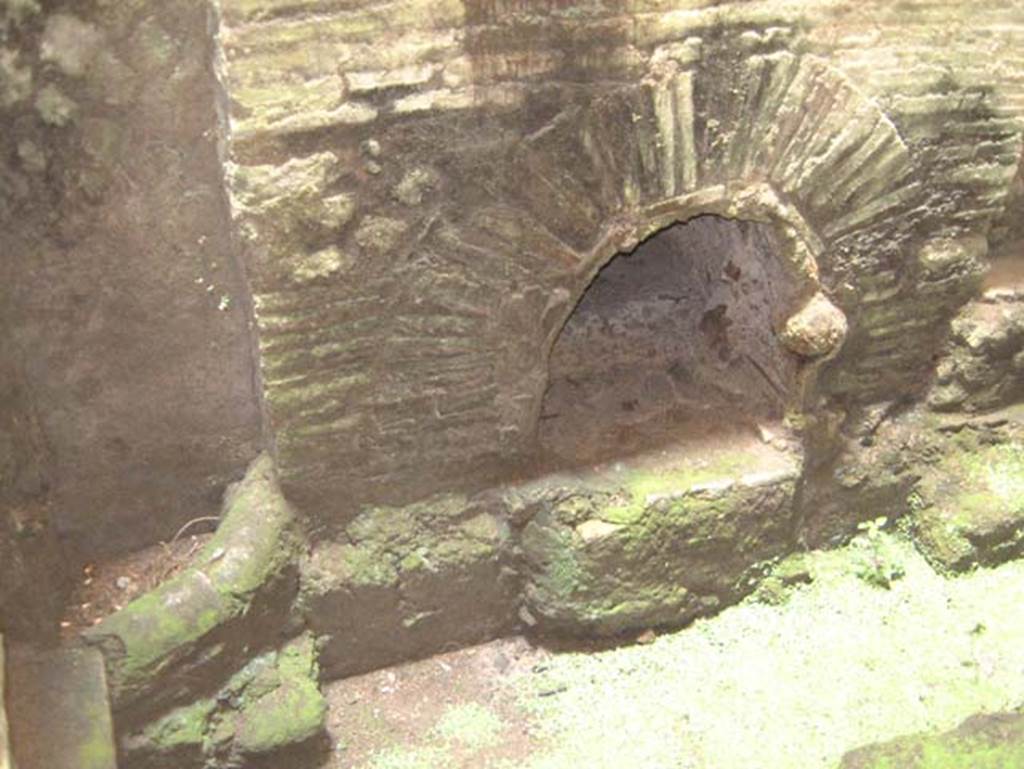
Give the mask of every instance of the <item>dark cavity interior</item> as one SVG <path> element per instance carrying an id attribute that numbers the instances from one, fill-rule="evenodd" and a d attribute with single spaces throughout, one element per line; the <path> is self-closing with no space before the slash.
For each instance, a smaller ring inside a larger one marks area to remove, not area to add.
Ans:
<path id="1" fill-rule="evenodd" d="M 795 363 L 777 342 L 776 334 L 794 294 L 781 266 L 775 232 L 769 225 L 702 215 L 659 231 L 631 252 L 617 255 L 595 277 L 561 331 L 550 356 L 549 383 L 542 408 L 539 433 L 543 454 L 556 464 L 572 465 L 628 456 L 671 444 L 744 432 L 782 416 L 793 387 Z"/>

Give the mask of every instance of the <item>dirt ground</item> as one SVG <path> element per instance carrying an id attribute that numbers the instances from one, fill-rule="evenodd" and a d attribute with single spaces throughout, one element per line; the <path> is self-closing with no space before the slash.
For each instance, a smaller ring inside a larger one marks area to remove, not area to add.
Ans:
<path id="1" fill-rule="evenodd" d="M 855 549 L 810 556 L 812 582 L 748 601 L 674 634 L 640 636 L 640 643 L 601 650 L 556 651 L 535 646 L 523 638 L 507 639 L 328 685 L 330 731 L 335 743 L 331 769 L 833 769 L 845 752 L 861 745 L 915 732 L 950 729 L 975 712 L 1010 710 L 1024 703 L 1024 562 L 950 579 L 937 575 L 908 544 L 894 539 L 888 552 L 905 574 L 886 590 L 863 579 Z"/>
<path id="2" fill-rule="evenodd" d="M 459 651 L 450 652 L 423 661 L 345 680 L 328 688 L 331 709 L 329 729 L 335 737 L 335 756 L 330 768 L 403 765 L 402 761 L 421 761 L 408 766 L 423 766 L 436 751 L 426 744 L 418 752 L 403 756 L 405 746 L 416 746 L 425 736 L 434 735 L 451 766 L 482 766 L 486 762 L 515 761 L 527 755 L 544 739 L 522 712 L 507 682 L 542 669 L 551 654 L 518 636 Z"/>
<path id="3" fill-rule="evenodd" d="M 74 638 L 83 630 L 96 624 L 140 595 L 153 589 L 185 568 L 194 556 L 213 534 L 183 535 L 169 543 L 162 543 L 118 558 L 86 564 L 78 575 L 67 603 L 61 625 L 62 636 L 67 639 Z"/>

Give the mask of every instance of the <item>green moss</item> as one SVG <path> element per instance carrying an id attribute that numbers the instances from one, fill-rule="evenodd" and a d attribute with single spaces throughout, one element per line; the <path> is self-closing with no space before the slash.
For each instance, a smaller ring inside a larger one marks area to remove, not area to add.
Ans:
<path id="1" fill-rule="evenodd" d="M 947 445 L 943 460 L 924 477 L 919 486 L 915 515 L 916 536 L 924 551 L 933 562 L 944 568 L 963 569 L 976 563 L 997 562 L 1018 553 L 1024 545 L 1024 447 L 1017 438 L 998 444 L 983 443 L 977 430 L 965 429 Z"/>
<path id="2" fill-rule="evenodd" d="M 271 753 L 282 748 L 299 745 L 316 736 L 322 731 L 327 709 L 326 702 L 314 682 L 286 683 L 273 692 L 258 700 L 242 712 L 236 737 L 236 745 L 241 753 L 247 755 Z"/>
<path id="3" fill-rule="evenodd" d="M 1020 664 L 1021 562 L 951 581 L 936 576 L 909 544 L 894 541 L 907 574 L 887 591 L 874 590 L 853 574 L 851 549 L 806 555 L 806 570 L 818 576 L 775 607 L 749 601 L 675 634 L 659 635 L 652 644 L 545 656 L 543 672 L 525 672 L 516 678 L 523 706 L 532 714 L 531 755 L 514 763 L 516 769 L 559 769 L 563 767 L 676 767 L 684 755 L 694 767 L 798 769 L 835 767 L 843 750 L 867 741 L 925 729 L 948 728 L 973 712 L 1022 701 L 1024 670 Z M 957 769 L 974 769 L 974 763 L 963 762 Z M 981 620 L 988 630 L 972 633 Z"/>
<path id="4" fill-rule="evenodd" d="M 619 633 L 628 629 L 680 623 L 719 606 L 724 601 L 745 591 L 744 577 L 755 562 L 777 556 L 787 544 L 784 521 L 788 519 L 797 470 L 788 456 L 774 452 L 736 450 L 694 459 L 689 456 L 662 462 L 660 467 L 619 469 L 591 478 L 587 485 L 538 514 L 524 529 L 520 542 L 529 564 L 527 600 L 533 614 L 573 632 Z"/>
<path id="5" fill-rule="evenodd" d="M 480 514 L 463 523 L 460 528 L 463 533 L 469 537 L 487 543 L 496 543 L 508 537 L 508 529 L 506 524 L 495 516 L 490 514 Z"/>
<path id="6" fill-rule="evenodd" d="M 197 607 L 194 601 L 184 606 L 176 602 L 175 596 L 193 592 L 195 588 L 185 576 L 140 597 L 106 620 L 90 634 L 95 637 L 115 636 L 121 640 L 123 654 L 109 660 L 111 684 L 115 698 L 123 691 L 139 689 L 170 665 L 177 651 L 187 649 L 215 626 L 226 612 L 224 608 L 215 606 Z M 204 599 L 218 601 L 206 592 Z"/>
<path id="7" fill-rule="evenodd" d="M 790 592 L 786 584 L 779 578 L 772 576 L 768 576 L 759 583 L 752 597 L 752 600 L 771 606 L 778 606 L 787 602 L 790 597 Z"/>
<path id="8" fill-rule="evenodd" d="M 967 742 L 951 746 L 935 742 L 925 744 L 920 764 L 921 769 L 962 769 L 967 766 L 973 769 L 1003 769 L 1024 766 L 1024 744 L 994 746 L 973 744 Z"/>
<path id="9" fill-rule="evenodd" d="M 246 478 L 232 496 L 218 530 L 189 569 L 136 600 L 85 633 L 106 652 L 111 689 L 115 700 L 123 696 L 138 696 L 159 680 L 159 676 L 184 656 L 194 651 L 215 628 L 244 614 L 256 593 L 297 556 L 297 544 L 291 536 L 292 514 L 273 483 L 270 460 L 265 457 L 255 463 Z"/>
<path id="10" fill-rule="evenodd" d="M 537 564 L 538 570 L 533 584 L 534 590 L 540 600 L 563 599 L 572 596 L 583 582 L 585 575 L 575 555 L 570 531 L 541 519 L 532 522 L 525 528 L 522 537 L 522 547 Z"/>
<path id="11" fill-rule="evenodd" d="M 490 543 L 470 537 L 458 536 L 439 542 L 430 554 L 432 558 L 431 562 L 425 565 L 431 570 L 435 570 L 439 568 L 462 569 L 485 560 L 495 557 L 497 550 L 495 543 Z"/>
<path id="12" fill-rule="evenodd" d="M 275 686 L 265 693 L 259 689 L 254 690 L 251 682 L 244 690 L 243 705 L 238 717 L 235 746 L 242 755 L 268 754 L 284 748 L 301 745 L 323 732 L 328 705 L 319 689 L 315 642 L 310 636 L 303 636 L 285 647 L 275 656 Z"/>
<path id="13" fill-rule="evenodd" d="M 380 752 L 371 760 L 367 769 L 435 769 L 444 765 L 449 756 L 446 751 L 435 748 L 417 748 L 393 747 Z"/>
<path id="14" fill-rule="evenodd" d="M 442 740 L 459 743 L 470 748 L 480 748 L 489 746 L 498 742 L 504 726 L 497 714 L 492 710 L 476 703 L 466 703 L 451 706 L 445 710 L 434 729 L 435 734 Z"/>
<path id="15" fill-rule="evenodd" d="M 340 560 L 339 564 L 353 585 L 358 586 L 396 586 L 398 581 L 398 572 L 387 554 L 370 546 L 343 546 L 339 551 Z M 413 559 L 420 559 L 421 555 L 409 554 L 407 567 L 414 567 Z"/>
<path id="16" fill-rule="evenodd" d="M 700 461 L 687 462 L 670 469 L 661 468 L 654 470 L 634 470 L 629 472 L 618 494 L 621 502 L 609 506 L 601 512 L 601 519 L 614 523 L 631 523 L 643 516 L 653 500 L 662 497 L 678 495 L 705 484 L 726 483 L 736 480 L 752 468 L 764 463 L 762 458 L 742 451 L 733 451 L 722 453 Z"/>
<path id="17" fill-rule="evenodd" d="M 109 706 L 105 698 L 91 697 L 82 709 L 86 714 L 82 720 L 88 724 L 88 736 L 78 749 L 79 769 L 114 769 L 117 764 L 114 737 L 111 731 Z"/>
<path id="18" fill-rule="evenodd" d="M 968 490 L 954 501 L 953 505 L 961 509 L 963 514 L 973 519 L 980 515 L 992 514 L 994 508 L 1001 509 L 1003 515 L 1024 515 L 1024 446 L 1018 443 L 996 445 L 986 450 L 964 456 L 962 461 L 966 471 L 966 484 L 976 490 Z"/>
<path id="19" fill-rule="evenodd" d="M 248 599 L 285 565 L 297 558 L 298 544 L 292 533 L 294 514 L 274 482 L 272 461 L 266 456 L 255 462 L 246 478 L 228 501 L 225 513 L 215 535 L 197 557 L 197 565 L 208 564 L 208 573 L 217 590 L 223 594 Z"/>
<path id="20" fill-rule="evenodd" d="M 805 553 L 794 553 L 778 562 L 772 569 L 772 576 L 779 578 L 785 585 L 807 584 L 813 581 L 813 574 L 811 560 Z"/>
<path id="21" fill-rule="evenodd" d="M 284 682 L 295 682 L 299 683 L 316 679 L 318 670 L 316 647 L 314 640 L 309 636 L 304 636 L 289 644 L 279 653 L 277 664 L 277 668 Z"/>
<path id="22" fill-rule="evenodd" d="M 410 545 L 416 540 L 422 523 L 429 523 L 432 518 L 422 505 L 415 505 L 408 508 L 378 507 L 368 507 L 349 525 L 347 532 L 351 540 L 357 543 L 386 548 Z"/>
<path id="23" fill-rule="evenodd" d="M 143 738 L 158 751 L 170 751 L 183 746 L 202 747 L 211 718 L 217 706 L 216 701 L 211 699 L 204 699 L 190 705 L 176 709 L 164 717 L 146 727 Z"/>
<path id="24" fill-rule="evenodd" d="M 114 744 L 111 734 L 98 730 L 91 735 L 89 740 L 80 748 L 80 769 L 111 769 L 116 766 L 116 753 Z"/>
<path id="25" fill-rule="evenodd" d="M 1007 769 L 1024 766 L 1024 732 L 1021 728 L 1022 716 L 979 717 L 968 721 L 956 731 L 946 734 L 915 736 L 899 739 L 887 744 L 866 749 L 848 756 L 842 765 L 843 769 L 967 769 Z M 988 724 L 997 724 L 993 729 Z"/>
<path id="26" fill-rule="evenodd" d="M 446 495 L 402 508 L 368 507 L 348 528 L 347 532 L 354 545 L 340 547 L 337 556 L 344 565 L 344 571 L 355 584 L 388 586 L 396 584 L 401 573 L 421 571 L 442 572 L 449 568 L 458 568 L 496 557 L 508 538 L 508 528 L 493 515 L 482 513 L 464 521 L 460 520 L 470 508 L 468 500 L 462 495 Z"/>

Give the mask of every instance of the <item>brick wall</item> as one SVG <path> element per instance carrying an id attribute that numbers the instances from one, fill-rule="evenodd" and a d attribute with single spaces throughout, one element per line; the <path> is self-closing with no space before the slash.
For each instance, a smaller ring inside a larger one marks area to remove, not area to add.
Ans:
<path id="1" fill-rule="evenodd" d="M 361 501 L 405 501 L 441 488 L 481 486 L 508 473 L 531 449 L 550 343 L 596 268 L 620 249 L 672 222 L 707 212 L 773 221 L 809 261 L 808 288 L 822 288 L 851 321 L 843 352 L 822 370 L 814 396 L 848 404 L 915 396 L 926 381 L 948 317 L 975 288 L 992 220 L 1003 213 L 1020 154 L 1024 13 L 1021 3 L 845 3 L 515 0 L 348 2 L 325 0 L 224 0 L 220 34 L 231 137 L 229 186 L 253 293 L 266 407 L 285 486 L 295 499 L 333 518 L 346 518 Z"/>

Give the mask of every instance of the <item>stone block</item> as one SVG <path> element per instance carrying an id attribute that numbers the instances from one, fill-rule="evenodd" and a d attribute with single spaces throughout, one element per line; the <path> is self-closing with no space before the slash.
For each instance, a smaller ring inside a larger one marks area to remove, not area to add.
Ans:
<path id="1" fill-rule="evenodd" d="M 1024 407 L 1019 406 L 950 425 L 951 434 L 942 445 L 937 463 L 923 469 L 921 480 L 912 499 L 913 527 L 918 546 L 932 563 L 941 569 L 961 571 L 980 565 L 994 565 L 1024 554 Z"/>
<path id="2" fill-rule="evenodd" d="M 125 759 L 133 769 L 177 769 L 184 766 L 244 766 L 253 768 L 295 765 L 316 765 L 326 744 L 325 728 L 327 704 L 319 688 L 319 674 L 315 641 L 306 635 L 252 659 L 211 696 L 174 709 L 123 739 L 122 748 Z"/>
<path id="3" fill-rule="evenodd" d="M 308 626 L 323 639 L 322 666 L 327 677 L 342 677 L 438 651 L 450 645 L 467 644 L 492 638 L 513 629 L 518 587 L 516 579 L 510 569 L 510 533 L 508 525 L 486 504 L 460 496 L 445 496 L 402 508 L 370 508 L 363 511 L 346 529 L 339 542 L 321 544 L 303 566 L 301 604 Z"/>
<path id="4" fill-rule="evenodd" d="M 740 598 L 753 584 L 746 581 L 754 564 L 789 552 L 796 483 L 800 470 L 799 455 L 756 444 L 733 449 L 674 456 L 653 466 L 629 467 L 628 463 L 572 481 L 567 488 L 550 479 L 530 492 L 536 511 L 522 530 L 521 545 L 526 566 L 525 605 L 542 630 L 579 635 L 614 635 L 630 630 L 682 624 L 698 615 L 710 613 Z"/>
<path id="5" fill-rule="evenodd" d="M 973 716 L 955 729 L 946 733 L 912 735 L 876 745 L 860 748 L 845 755 L 837 769 L 946 769 L 954 767 L 971 767 L 975 769 L 994 769 L 1024 766 L 1024 713 L 993 713 Z"/>
<path id="6" fill-rule="evenodd" d="M 116 769 L 116 751 L 102 655 L 97 650 L 70 648 L 42 651 L 19 646 L 8 651 L 8 704 L 14 765 L 18 769 Z"/>
<path id="7" fill-rule="evenodd" d="M 270 461 L 265 457 L 253 464 L 247 477 L 227 498 L 223 518 L 214 537 L 206 544 L 186 570 L 112 614 L 83 634 L 105 654 L 113 702 L 123 726 L 130 726 L 167 707 L 188 700 L 198 676 L 214 682 L 226 676 L 254 650 L 271 643 L 286 621 L 294 593 L 298 542 L 294 534 L 294 516 L 277 489 Z"/>
<path id="8" fill-rule="evenodd" d="M 937 411 L 977 411 L 1002 407 L 1024 399 L 1024 370 L 1020 363 L 1020 356 L 1024 349 L 1024 289 L 1020 286 L 989 290 L 981 299 L 966 306 L 954 320 L 946 354 L 938 363 L 934 385 L 928 395 L 928 404 Z"/>

